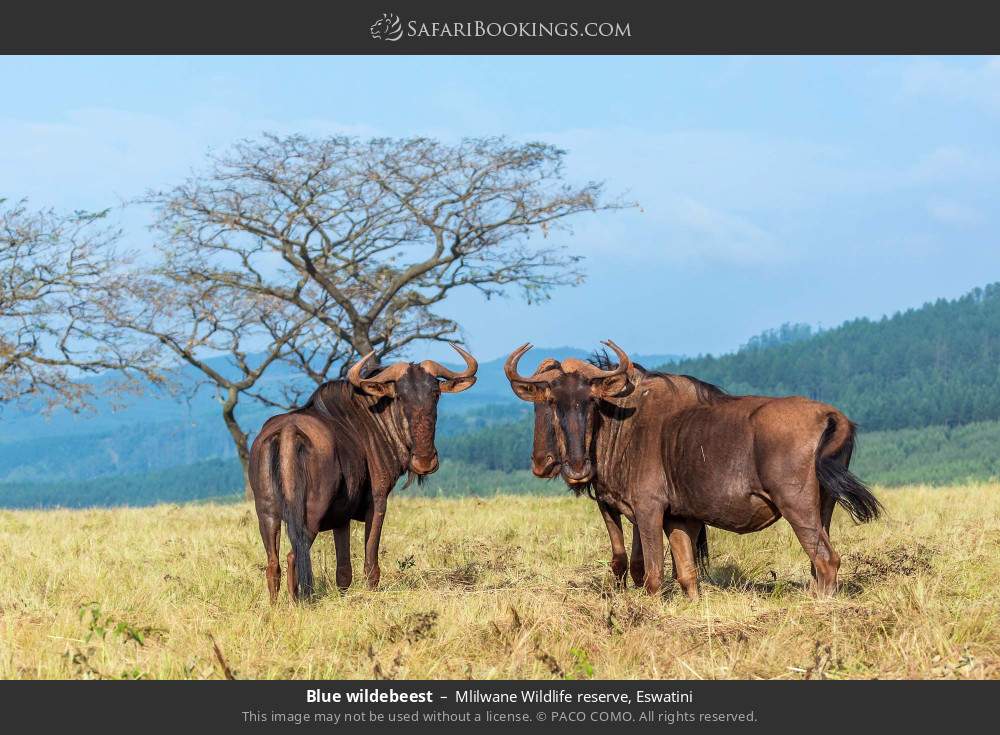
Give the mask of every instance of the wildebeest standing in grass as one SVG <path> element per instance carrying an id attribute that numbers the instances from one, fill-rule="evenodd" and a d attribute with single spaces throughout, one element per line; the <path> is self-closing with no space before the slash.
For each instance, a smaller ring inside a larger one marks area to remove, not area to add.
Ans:
<path id="1" fill-rule="evenodd" d="M 637 527 L 633 526 L 631 558 L 625 546 L 621 512 L 604 501 L 597 500 L 598 507 L 609 534 L 612 554 L 609 566 L 613 576 L 618 583 L 623 585 L 628 572 L 637 587 L 645 585 L 645 568 L 640 536 Z M 547 401 L 534 402 L 533 442 L 531 460 L 533 475 L 543 479 L 554 479 L 560 475 L 562 466 L 559 459 L 552 408 Z M 698 568 L 707 574 L 709 553 L 706 529 L 703 523 L 696 531 L 695 555 Z M 548 373 L 554 378 L 562 368 L 559 361 L 548 357 L 541 362 L 532 375 L 532 380 Z M 599 355 L 587 365 L 581 368 L 593 376 L 606 372 L 610 367 L 609 360 Z M 508 379 L 517 381 L 516 362 L 508 358 L 504 367 Z M 672 559 L 674 578 L 678 573 L 678 564 L 676 559 Z"/>
<path id="2" fill-rule="evenodd" d="M 644 559 L 646 591 L 654 595 L 662 585 L 663 533 L 667 533 L 679 583 L 692 600 L 698 597 L 695 545 L 699 526 L 703 523 L 739 533 L 761 530 L 785 516 L 810 559 L 816 591 L 828 595 L 835 590 L 840 558 L 830 542 L 829 529 L 834 507 L 839 502 L 859 523 L 876 519 L 882 509 L 875 496 L 848 470 L 856 429 L 843 413 L 830 405 L 799 397 L 732 396 L 696 378 L 647 371 L 635 366 L 616 344 L 607 342 L 620 361 L 616 368 L 606 371 L 579 360 L 562 360 L 559 369 L 528 377 L 517 374 L 517 362 L 531 345 L 522 346 L 508 357 L 508 377 L 515 394 L 524 400 L 549 405 L 560 471 L 565 481 L 579 493 L 591 487 L 596 499 L 629 518 L 638 528 Z"/>
<path id="3" fill-rule="evenodd" d="M 365 576 L 370 587 L 379 585 L 378 551 L 387 498 L 399 478 L 407 471 L 419 477 L 435 472 L 439 462 L 434 442 L 439 394 L 460 392 L 474 385 L 477 363 L 472 356 L 454 344 L 468 366 L 458 373 L 428 359 L 420 363 L 399 362 L 367 375 L 371 352 L 350 368 L 346 380 L 331 381 L 317 388 L 304 407 L 269 419 L 252 445 L 250 457 L 250 481 L 267 558 L 266 578 L 272 602 L 276 599 L 280 585 L 279 544 L 281 524 L 284 520 L 292 549 L 287 558 L 287 580 L 291 598 L 311 595 L 314 585 L 309 551 L 318 532 L 333 530 L 337 557 L 336 583 L 343 590 L 353 581 L 350 557 L 350 521 L 365 521 Z"/>

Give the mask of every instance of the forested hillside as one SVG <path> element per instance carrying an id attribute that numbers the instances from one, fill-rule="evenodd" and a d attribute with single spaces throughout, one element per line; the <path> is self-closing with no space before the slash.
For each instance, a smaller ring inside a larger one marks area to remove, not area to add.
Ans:
<path id="1" fill-rule="evenodd" d="M 732 393 L 799 394 L 834 403 L 867 431 L 940 425 L 952 426 L 1000 418 L 1000 282 L 974 291 L 956 300 L 941 300 L 878 320 L 857 319 L 805 339 L 753 342 L 733 354 L 678 360 L 661 367 L 668 372 L 690 374 L 719 385 Z"/>

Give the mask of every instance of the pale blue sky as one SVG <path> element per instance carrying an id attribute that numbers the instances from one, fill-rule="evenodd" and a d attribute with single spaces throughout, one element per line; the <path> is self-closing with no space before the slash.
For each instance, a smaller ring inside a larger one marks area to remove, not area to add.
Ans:
<path id="1" fill-rule="evenodd" d="M 788 320 L 830 326 L 857 315 L 877 316 L 1000 279 L 1000 60 L 983 58 L 369 57 L 83 57 L 22 58 L 0 57 L 0 196 L 68 208 L 97 208 L 182 179 L 213 148 L 263 131 L 403 136 L 417 134 L 447 138 L 496 134 L 555 143 L 569 150 L 568 173 L 574 179 L 604 178 L 611 193 L 626 192 L 641 203 L 642 211 L 581 217 L 566 244 L 586 257 L 587 285 L 559 291 L 549 304 L 529 308 L 514 300 L 486 303 L 474 292 L 458 297 L 446 309 L 466 326 L 469 345 L 486 359 L 494 357 L 529 339 L 537 344 L 589 347 L 609 336 L 633 352 L 692 353 L 733 349 L 752 335 Z M 135 213 L 124 218 L 131 244 L 142 247 L 146 236 Z"/>

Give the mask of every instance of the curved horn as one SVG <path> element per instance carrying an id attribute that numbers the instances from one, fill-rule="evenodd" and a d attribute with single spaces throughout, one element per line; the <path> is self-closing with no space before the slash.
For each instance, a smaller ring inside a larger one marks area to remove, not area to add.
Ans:
<path id="1" fill-rule="evenodd" d="M 348 370 L 347 378 L 351 385 L 357 388 L 364 389 L 364 383 L 386 383 L 393 382 L 399 379 L 405 372 L 409 365 L 407 362 L 401 362 L 395 363 L 383 369 L 377 374 L 369 378 L 363 378 L 362 373 L 366 365 L 374 354 L 374 350 L 363 357 Z"/>
<path id="2" fill-rule="evenodd" d="M 546 383 L 554 377 L 554 373 L 562 372 L 558 362 L 553 359 L 549 358 L 542 362 L 531 377 L 526 377 L 518 373 L 517 366 L 520 358 L 534 346 L 529 343 L 525 343 L 508 357 L 504 364 L 504 372 L 510 383 Z"/>
<path id="3" fill-rule="evenodd" d="M 631 360 L 625 352 L 616 344 L 612 340 L 608 339 L 602 343 L 609 347 L 615 352 L 619 359 L 619 366 L 617 370 L 609 372 L 606 376 L 611 376 L 627 372 L 632 366 Z"/>
<path id="4" fill-rule="evenodd" d="M 362 372 L 367 362 L 371 359 L 374 354 L 374 350 L 365 355 L 354 365 L 350 368 L 347 374 L 347 378 L 351 385 L 357 388 L 361 388 Z"/>
<path id="5" fill-rule="evenodd" d="M 532 346 L 530 343 L 526 343 L 510 354 L 504 364 L 504 372 L 509 381 L 527 382 L 531 382 L 531 379 L 520 375 L 517 371 L 517 365 L 520 359 Z"/>
<path id="6" fill-rule="evenodd" d="M 537 383 L 546 382 L 541 375 L 534 375 L 530 377 L 526 377 L 519 374 L 517 370 L 517 366 L 520 359 L 525 353 L 534 346 L 530 343 L 526 343 L 510 354 L 504 364 L 504 373 L 510 382 L 533 383 Z"/>
<path id="7" fill-rule="evenodd" d="M 461 379 L 473 377 L 476 373 L 478 368 L 478 363 L 473 356 L 454 343 L 450 344 L 462 357 L 466 363 L 467 367 L 464 371 L 460 372 L 453 371 L 434 361 L 430 360 L 426 360 L 420 363 L 420 367 L 433 376 L 449 380 Z"/>

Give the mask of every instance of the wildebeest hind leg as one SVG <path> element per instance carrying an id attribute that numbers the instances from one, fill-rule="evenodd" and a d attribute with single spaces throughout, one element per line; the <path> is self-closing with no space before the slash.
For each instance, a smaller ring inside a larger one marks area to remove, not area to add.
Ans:
<path id="1" fill-rule="evenodd" d="M 276 601 L 280 586 L 280 565 L 278 555 L 280 540 L 281 519 L 259 514 L 259 527 L 267 558 L 266 577 L 270 600 L 273 604 Z"/>
<path id="2" fill-rule="evenodd" d="M 827 529 L 829 519 L 824 522 L 823 501 L 818 481 L 813 472 L 802 487 L 796 486 L 770 491 L 771 498 L 778 509 L 791 526 L 812 564 L 815 591 L 823 596 L 835 593 L 840 562 L 840 555 L 833 549 Z"/>
<path id="3" fill-rule="evenodd" d="M 344 525 L 333 529 L 337 561 L 336 570 L 336 582 L 339 589 L 344 592 L 349 588 L 352 582 L 352 567 L 350 555 L 350 521 L 346 521 Z"/>
<path id="4" fill-rule="evenodd" d="M 833 512 L 836 505 L 836 500 L 831 494 L 821 491 L 822 495 L 821 500 L 821 520 L 822 526 L 829 540 L 830 530 Z M 817 577 L 816 566 L 814 562 L 811 562 L 811 572 L 814 584 L 818 582 Z"/>
<path id="5" fill-rule="evenodd" d="M 701 530 L 701 522 L 678 519 L 667 519 L 666 528 L 674 566 L 674 575 L 677 581 L 691 601 L 697 601 L 699 596 L 697 566 L 695 555 L 695 544 L 696 536 Z"/>
<path id="6" fill-rule="evenodd" d="M 623 586 L 628 566 L 628 560 L 624 542 L 624 537 L 620 512 L 599 501 L 598 504 L 602 517 L 605 522 L 609 535 L 612 551 L 612 557 L 609 565 L 616 583 Z"/>

